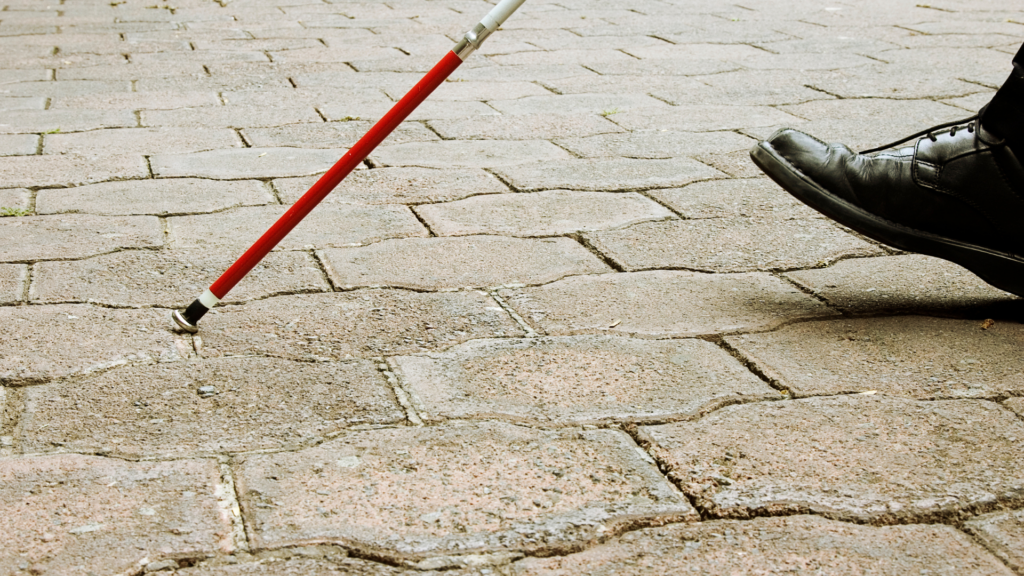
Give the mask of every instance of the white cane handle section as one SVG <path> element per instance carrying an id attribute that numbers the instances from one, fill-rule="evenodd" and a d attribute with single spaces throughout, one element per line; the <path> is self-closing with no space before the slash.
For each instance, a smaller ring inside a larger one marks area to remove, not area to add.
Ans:
<path id="1" fill-rule="evenodd" d="M 494 31 L 506 21 L 508 17 L 518 9 L 526 0 L 502 0 L 480 21 L 490 32 Z"/>

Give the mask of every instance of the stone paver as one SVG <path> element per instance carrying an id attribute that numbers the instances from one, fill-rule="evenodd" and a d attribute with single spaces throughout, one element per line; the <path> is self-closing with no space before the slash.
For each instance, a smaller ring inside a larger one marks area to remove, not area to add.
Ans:
<path id="1" fill-rule="evenodd" d="M 162 558 L 203 556 L 234 551 L 231 526 L 220 497 L 223 486 L 216 460 L 204 460 L 136 463 L 81 455 L 62 455 L 38 458 L 0 458 L 0 532 L 5 534 L 5 548 L 0 554 L 0 570 L 9 574 L 71 574 L 135 572 Z"/>
<path id="2" fill-rule="evenodd" d="M 25 283 L 28 278 L 28 266 L 21 264 L 2 264 L 0 267 L 0 304 L 8 304 L 13 303 L 22 299 Z"/>
<path id="3" fill-rule="evenodd" d="M 214 128 L 271 127 L 298 123 L 315 122 L 322 120 L 312 106 L 301 106 L 279 107 L 235 106 L 205 106 L 196 108 L 169 110 L 143 110 L 140 114 L 141 126 L 152 127 L 166 126 L 174 127 Z"/>
<path id="4" fill-rule="evenodd" d="M 1024 436 L 1024 422 L 992 402 L 972 400 L 925 402 L 890 397 L 857 395 L 727 407 L 699 421 L 641 428 L 641 434 L 651 442 L 654 453 L 669 468 L 669 474 L 704 513 L 713 517 L 748 518 L 758 515 L 811 512 L 833 518 L 875 524 L 961 521 L 974 514 L 1004 505 L 1018 507 L 1024 503 L 1024 481 L 1019 472 L 1024 456 L 1016 447 Z"/>
<path id="5" fill-rule="evenodd" d="M 1024 343 L 1024 331 L 1019 324 L 997 322 L 983 331 L 980 321 L 903 316 L 792 325 L 772 333 L 727 337 L 727 341 L 748 358 L 764 374 L 800 396 L 870 391 L 922 399 L 1015 396 L 1024 396 L 1024 376 L 1014 361 Z"/>
<path id="6" fill-rule="evenodd" d="M 445 120 L 429 120 L 428 125 L 443 137 L 464 140 L 471 139 L 494 140 L 528 140 L 562 138 L 577 138 L 609 133 L 622 133 L 623 129 L 601 116 L 589 114 L 575 114 L 568 110 L 563 113 L 513 115 Z"/>
<path id="7" fill-rule="evenodd" d="M 965 530 L 976 537 L 990 550 L 1012 569 L 1019 573 L 1024 572 L 1024 510 L 1015 512 L 997 513 L 979 517 L 965 523 Z"/>
<path id="8" fill-rule="evenodd" d="M 722 173 L 699 162 L 686 158 L 644 160 L 623 158 L 612 159 L 549 161 L 498 167 L 493 171 L 517 189 L 524 191 L 535 191 L 555 189 L 612 191 L 640 190 L 681 186 L 700 180 L 724 177 Z"/>
<path id="9" fill-rule="evenodd" d="M 528 194 L 507 194 L 480 196 L 454 202 L 416 207 L 416 211 L 433 232 L 441 236 L 456 236 L 476 234 L 503 234 L 519 236 L 554 236 L 582 231 L 621 227 L 644 221 L 666 219 L 674 216 L 669 210 L 636 193 L 577 192 L 554 190 Z"/>
<path id="10" fill-rule="evenodd" d="M 250 456 L 240 465 L 236 484 L 252 538 L 259 547 L 305 542 L 350 542 L 364 546 L 382 546 L 410 558 L 501 547 L 514 550 L 565 550 L 598 538 L 603 532 L 621 530 L 624 526 L 662 523 L 668 520 L 697 520 L 696 514 L 686 501 L 635 448 L 629 437 L 619 431 L 542 431 L 499 423 L 477 423 L 469 425 L 353 432 L 322 446 L 294 453 Z"/>
<path id="11" fill-rule="evenodd" d="M 100 155 L 136 154 L 154 155 L 160 154 L 187 153 L 224 148 L 241 147 L 241 142 L 233 131 L 224 129 L 161 128 L 128 128 L 112 130 L 102 130 L 69 134 L 49 134 L 44 136 L 43 154 L 77 154 Z"/>
<path id="12" fill-rule="evenodd" d="M 311 363 L 265 358 L 231 358 L 123 367 L 72 382 L 67 380 L 27 390 L 26 409 L 21 423 L 22 449 L 27 452 L 68 451 L 93 453 L 100 452 L 127 458 L 160 456 L 169 457 L 281 448 L 307 444 L 354 425 L 395 423 L 406 418 L 389 386 L 372 361 Z M 214 391 L 207 394 L 200 391 L 212 386 Z"/>
<path id="13" fill-rule="evenodd" d="M 257 148 L 282 147 L 315 148 L 333 148 L 354 144 L 371 128 L 372 123 L 365 121 L 340 122 L 305 124 L 298 124 L 269 128 L 258 128 L 244 129 L 242 133 L 250 145 Z M 431 141 L 437 140 L 438 136 L 420 124 L 414 123 L 401 124 L 384 142 L 384 146 L 410 142 Z"/>
<path id="14" fill-rule="evenodd" d="M 162 246 L 164 240 L 161 225 L 157 218 L 148 216 L 105 217 L 75 214 L 65 214 L 52 216 L 30 216 L 0 219 L 0 262 L 80 258 L 127 248 L 149 248 Z"/>
<path id="15" fill-rule="evenodd" d="M 0 209 L 5 208 L 16 210 L 28 210 L 30 206 L 31 195 L 31 191 L 24 189 L 13 188 L 15 189 L 0 189 Z"/>
<path id="16" fill-rule="evenodd" d="M 569 153 L 549 142 L 543 141 L 443 141 L 442 142 L 410 143 L 381 147 L 370 156 L 375 162 L 384 166 L 411 166 L 444 168 L 450 166 L 485 168 L 527 163 L 543 160 L 564 161 L 573 158 Z"/>
<path id="17" fill-rule="evenodd" d="M 593 246 L 625 269 L 631 271 L 665 268 L 678 268 L 714 272 L 740 272 L 758 270 L 788 269 L 821 265 L 843 258 L 885 254 L 881 249 L 840 230 L 828 222 L 820 219 L 807 220 L 702 219 L 693 221 L 670 221 L 638 224 L 624 229 L 593 232 L 584 235 Z"/>
<path id="18" fill-rule="evenodd" d="M 983 548 L 952 527 L 923 525 L 875 527 L 853 525 L 812 516 L 800 515 L 780 518 L 758 518 L 745 522 L 725 520 L 648 529 L 629 533 L 583 552 L 556 558 L 529 558 L 513 564 L 509 573 L 518 576 L 559 576 L 571 574 L 631 574 L 639 576 L 655 576 L 668 573 L 696 573 L 709 576 L 727 576 L 735 574 L 825 573 L 840 576 L 868 573 L 889 576 L 924 573 L 951 576 L 962 574 L 1010 576 L 1011 572 Z"/>
<path id="19" fill-rule="evenodd" d="M 36 213 L 41 215 L 68 213 L 84 213 L 114 216 L 121 215 L 152 215 L 163 216 L 214 212 L 238 206 L 251 206 L 275 203 L 275 198 L 268 186 L 256 181 L 225 181 L 185 178 L 160 180 L 141 180 L 110 182 L 82 186 L 66 189 L 46 189 L 38 191 L 36 198 Z"/>
<path id="20" fill-rule="evenodd" d="M 360 245 L 392 238 L 426 236 L 427 232 L 406 206 L 367 206 L 336 204 L 321 207 L 314 211 L 277 246 L 277 250 L 288 250 Z M 226 252 L 248 249 L 288 208 L 284 206 L 240 208 L 216 214 L 174 217 L 168 220 L 168 236 L 171 246 L 176 249 L 198 248 Z"/>
<path id="21" fill-rule="evenodd" d="M 5 134 L 0 136 L 0 156 L 13 156 L 30 155 L 35 154 L 39 145 L 39 137 L 32 134 Z"/>
<path id="22" fill-rule="evenodd" d="M 509 188 L 487 172 L 476 168 L 454 168 L 450 169 L 411 167 L 395 167 L 354 171 L 322 202 L 326 204 L 337 203 L 366 204 L 414 204 L 451 201 L 479 194 L 490 194 L 508 192 Z M 275 180 L 274 184 L 284 204 L 293 204 L 318 180 L 318 176 L 301 178 Z"/>
<path id="23" fill-rule="evenodd" d="M 350 356 L 372 356 L 413 353 L 444 348 L 468 340 L 481 338 L 524 336 L 523 332 L 495 301 L 485 293 L 474 291 L 447 293 L 419 293 L 401 290 L 361 290 L 345 293 L 288 296 L 217 309 L 205 318 L 199 353 L 205 357 L 248 355 L 264 355 L 301 360 L 340 360 Z"/>
<path id="24" fill-rule="evenodd" d="M 230 180 L 237 179 L 294 177 L 310 175 L 325 172 L 346 153 L 348 149 L 336 149 L 316 150 L 280 147 L 266 148 L 223 149 L 184 154 L 158 154 L 151 157 L 150 162 L 154 175 L 161 178 L 192 177 Z"/>
<path id="25" fill-rule="evenodd" d="M 820 270 L 805 270 L 790 272 L 786 276 L 836 306 L 853 313 L 872 314 L 882 311 L 903 310 L 958 310 L 1007 302 L 1016 298 L 991 286 L 965 269 L 947 261 L 920 255 L 903 255 L 880 258 L 869 258 L 848 260 Z"/>
<path id="26" fill-rule="evenodd" d="M 525 239 L 483 235 L 452 238 L 416 238 L 384 241 L 366 247 L 329 249 L 319 253 L 334 284 L 343 289 L 362 287 L 393 287 L 417 290 L 435 290 L 545 284 L 568 276 L 609 272 L 609 268 L 580 244 L 569 238 Z"/>
<path id="27" fill-rule="evenodd" d="M 29 293 L 29 301 L 48 303 L 71 302 L 91 302 L 115 306 L 181 306 L 188 303 L 215 281 L 239 256 L 233 253 L 213 254 L 201 251 L 157 251 L 143 250 L 120 252 L 72 262 L 44 262 L 36 265 Z M 228 303 L 238 303 L 280 294 L 329 291 L 330 287 L 321 269 L 311 255 L 303 252 L 274 252 L 259 263 L 223 300 Z"/>
<path id="28" fill-rule="evenodd" d="M 55 131 L 66 132 L 74 132 L 107 128 L 133 127 L 139 125 L 131 111 L 113 110 L 13 110 L 4 113 L 3 122 L 0 122 L 0 132 L 5 134 L 42 133 Z"/>
<path id="29" fill-rule="evenodd" d="M 652 337 L 683 337 L 728 332 L 768 330 L 794 320 L 835 315 L 822 304 L 778 279 L 763 273 L 717 275 L 686 272 L 655 271 L 570 278 L 544 286 L 500 291 L 501 296 L 535 327 L 551 335 L 602 333 Z"/>
<path id="30" fill-rule="evenodd" d="M 756 143 L 751 139 L 732 132 L 693 133 L 662 130 L 632 132 L 627 134 L 607 134 L 582 138 L 560 139 L 556 143 L 583 158 L 616 157 L 667 159 L 683 156 L 693 156 L 706 153 L 727 152 L 739 150 L 748 150 Z"/>
<path id="31" fill-rule="evenodd" d="M 1004 405 L 1008 408 L 1014 411 L 1024 419 L 1024 398 L 1011 398 L 1004 402 Z"/>
<path id="32" fill-rule="evenodd" d="M 152 309 L 130 310 L 103 308 L 86 305 L 64 305 L 0 307 L 0 316 L 6 329 L 0 335 L 0 382 L 18 384 L 36 383 L 76 374 L 86 374 L 130 363 L 167 362 L 190 357 L 195 354 L 190 340 L 170 332 L 169 311 Z"/>
<path id="33" fill-rule="evenodd" d="M 652 341 L 609 336 L 582 336 L 517 340 L 481 340 L 457 346 L 447 352 L 395 358 L 396 369 L 407 388 L 419 416 L 425 420 L 505 417 L 514 420 L 562 423 L 617 421 L 664 421 L 694 417 L 730 403 L 776 398 L 780 395 L 757 378 L 726 353 L 712 344 L 698 340 Z"/>
<path id="34" fill-rule="evenodd" d="M 689 132 L 700 132 L 721 131 L 760 126 L 772 126 L 781 124 L 798 125 L 802 120 L 775 108 L 763 106 L 687 105 L 665 110 L 641 110 L 627 111 L 609 116 L 610 120 L 628 130 L 664 129 Z"/>
<path id="35" fill-rule="evenodd" d="M 53 187 L 76 186 L 100 182 L 144 178 L 149 178 L 149 171 L 144 156 L 134 154 L 105 156 L 90 156 L 75 154 L 66 155 L 36 155 L 0 157 L 0 179 L 7 187 Z"/>
<path id="36" fill-rule="evenodd" d="M 256 575 L 293 576 L 461 576 L 478 573 L 474 571 L 446 570 L 442 572 L 423 572 L 418 570 L 398 568 L 386 564 L 349 557 L 335 548 L 327 550 L 321 557 L 313 558 L 302 557 L 280 558 L 271 556 L 252 562 L 226 564 L 218 559 L 200 563 L 191 567 L 178 569 L 175 574 L 182 576 L 233 576 Z M 296 549 L 305 553 L 308 548 Z"/>
<path id="37" fill-rule="evenodd" d="M 746 217 L 753 218 L 803 219 L 819 217 L 818 213 L 795 199 L 770 180 L 763 178 L 756 179 L 735 179 L 700 182 L 681 188 L 649 191 L 649 195 L 689 219 Z"/>

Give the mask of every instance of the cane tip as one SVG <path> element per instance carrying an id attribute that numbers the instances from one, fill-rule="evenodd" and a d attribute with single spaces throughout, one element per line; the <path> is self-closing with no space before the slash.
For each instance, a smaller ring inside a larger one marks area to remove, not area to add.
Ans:
<path id="1" fill-rule="evenodd" d="M 179 328 L 189 333 L 198 333 L 198 326 L 189 322 L 180 311 L 176 310 L 171 313 L 172 320 Z"/>

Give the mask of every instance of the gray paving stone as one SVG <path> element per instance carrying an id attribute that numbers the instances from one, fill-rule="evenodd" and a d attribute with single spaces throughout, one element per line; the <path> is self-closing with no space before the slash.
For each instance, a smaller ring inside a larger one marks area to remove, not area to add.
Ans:
<path id="1" fill-rule="evenodd" d="M 116 155 L 121 154 L 141 154 L 145 155 L 186 153 L 223 148 L 234 148 L 242 145 L 236 133 L 230 129 L 156 128 L 130 128 L 126 129 L 101 130 L 69 134 L 48 134 L 43 137 L 43 154 L 51 154 Z"/>
<path id="2" fill-rule="evenodd" d="M 489 141 L 449 141 L 400 144 L 380 147 L 370 155 L 374 161 L 385 166 L 413 166 L 442 168 L 448 166 L 472 167 L 479 168 L 503 166 L 534 162 L 544 159 L 555 161 L 563 161 L 573 158 L 569 153 L 549 142 L 539 140 L 527 141 Z"/>
<path id="3" fill-rule="evenodd" d="M 0 97 L 0 111 L 7 112 L 17 110 L 42 110 L 46 108 L 46 98 L 42 97 Z"/>
<path id="4" fill-rule="evenodd" d="M 164 178 L 191 177 L 221 179 L 274 178 L 304 176 L 325 172 L 346 154 L 347 149 L 304 149 L 280 147 L 268 148 L 221 149 L 183 154 L 158 154 L 151 157 L 150 164 L 155 175 Z"/>
<path id="5" fill-rule="evenodd" d="M 480 196 L 455 202 L 420 206 L 415 210 L 433 232 L 440 236 L 461 236 L 473 234 L 501 234 L 515 236 L 556 236 L 582 231 L 615 228 L 639 222 L 674 217 L 669 210 L 636 193 L 576 192 L 556 190 L 525 194 L 505 194 Z"/>
<path id="6" fill-rule="evenodd" d="M 29 300 L 47 303 L 68 302 L 92 302 L 116 306 L 183 306 L 199 295 L 223 273 L 240 255 L 230 252 L 211 254 L 202 252 L 145 250 L 119 252 L 90 259 L 68 262 L 47 262 L 36 264 L 29 294 Z M 319 266 L 308 253 L 297 252 L 275 252 L 267 256 L 223 300 L 229 303 L 264 298 L 273 294 L 329 291 L 330 287 Z"/>
<path id="7" fill-rule="evenodd" d="M 30 216 L 0 219 L 0 262 L 78 258 L 130 248 L 150 248 L 162 246 L 164 238 L 161 223 L 157 218 L 148 216 L 108 217 L 88 215 L 67 214 L 56 216 Z"/>
<path id="8" fill-rule="evenodd" d="M 43 69 L 6 69 L 0 71 L 0 84 L 9 84 L 21 82 L 44 81 L 50 80 L 50 71 Z"/>
<path id="9" fill-rule="evenodd" d="M 136 91 L 141 93 L 150 92 L 165 92 L 170 90 L 187 91 L 213 91 L 218 92 L 259 89 L 264 88 L 286 88 L 292 86 L 287 77 L 275 74 L 257 76 L 244 74 L 226 75 L 217 75 L 208 77 L 204 75 L 192 76 L 177 76 L 162 78 L 143 78 L 134 82 Z M 187 118 L 183 114 L 178 117 L 167 115 L 161 117 L 169 121 L 186 122 Z M 242 67 L 245 63 L 235 63 L 232 68 Z M 227 118 L 224 114 L 215 117 L 219 120 Z M 198 127 L 203 122 L 195 122 Z M 240 119 L 244 119 L 248 116 L 242 115 Z"/>
<path id="10" fill-rule="evenodd" d="M 1016 297 L 991 286 L 962 267 L 947 261 L 920 255 L 903 255 L 881 258 L 856 259 L 841 262 L 824 269 L 789 272 L 786 276 L 834 305 L 852 313 L 872 314 L 882 311 L 909 310 L 960 310 L 1006 302 Z"/>
<path id="11" fill-rule="evenodd" d="M 931 100 L 902 100 L 865 98 L 861 99 L 830 100 L 809 102 L 796 105 L 780 106 L 781 109 L 795 116 L 809 120 L 851 120 L 863 122 L 865 118 L 888 116 L 899 118 L 904 122 L 922 125 L 932 125 L 958 119 L 963 117 L 962 111 Z"/>
<path id="12" fill-rule="evenodd" d="M 819 213 L 798 201 L 768 178 L 716 180 L 695 183 L 685 187 L 650 191 L 650 196 L 690 219 L 747 217 L 787 219 L 806 219 L 820 217 Z"/>
<path id="13" fill-rule="evenodd" d="M 742 150 L 726 153 L 711 153 L 698 155 L 695 159 L 723 173 L 736 178 L 747 179 L 752 178 L 763 177 L 764 173 L 751 161 L 749 151 Z"/>
<path id="14" fill-rule="evenodd" d="M 711 153 L 729 152 L 739 150 L 749 150 L 755 143 L 753 139 L 731 132 L 698 133 L 669 131 L 665 129 L 632 132 L 625 134 L 606 134 L 582 138 L 560 139 L 555 142 L 573 153 L 586 158 L 609 157 L 650 158 L 665 159 Z"/>
<path id="15" fill-rule="evenodd" d="M 299 360 L 339 360 L 354 356 L 364 357 L 413 353 L 439 349 L 472 339 L 523 336 L 523 332 L 491 297 L 482 292 L 421 293 L 398 290 L 361 290 L 344 293 L 285 296 L 215 309 L 203 319 L 199 354 L 204 357 L 248 355 L 264 355 Z"/>
<path id="16" fill-rule="evenodd" d="M 194 354 L 191 341 L 170 332 L 168 311 L 155 309 L 126 310 L 67 304 L 61 305 L 0 307 L 0 316 L 6 329 L 0 335 L 0 349 L 5 350 L 0 360 L 0 382 L 7 384 L 30 384 L 78 374 L 86 374 L 125 364 L 182 360 Z"/>
<path id="17" fill-rule="evenodd" d="M 403 206 L 366 206 L 338 204 L 320 207 L 312 212 L 277 246 L 276 250 L 290 250 L 361 245 L 392 238 L 427 236 L 427 231 L 408 208 Z M 276 205 L 261 207 L 245 207 L 214 214 L 185 216 L 170 218 L 167 222 L 169 245 L 175 249 L 201 249 L 214 253 L 241 253 L 266 232 L 289 207 Z"/>
<path id="18" fill-rule="evenodd" d="M 40 140 L 39 136 L 32 134 L 17 134 L 7 135 L 0 135 L 0 156 L 8 156 L 31 155 L 36 154 Z"/>
<path id="19" fill-rule="evenodd" d="M 688 337 L 711 334 L 770 330 L 798 319 L 834 316 L 832 312 L 822 304 L 772 276 L 762 273 L 716 275 L 671 271 L 655 271 L 570 278 L 544 286 L 501 291 L 500 295 L 535 328 L 551 335 L 563 335 L 604 333 L 653 338 Z"/>
<path id="20" fill-rule="evenodd" d="M 594 71 L 577 64 L 567 63 L 553 63 L 549 62 L 544 64 L 511 66 L 490 66 L 475 68 L 469 68 L 463 67 L 454 71 L 450 77 L 454 81 L 498 81 L 521 80 L 538 81 L 547 79 L 562 78 L 596 73 Z M 600 68 L 600 65 L 588 65 L 588 67 Z M 617 64 L 608 64 L 604 66 L 614 66 Z M 628 67 L 628 63 L 619 63 Z"/>
<path id="21" fill-rule="evenodd" d="M 457 346 L 447 352 L 394 358 L 393 362 L 421 418 L 428 420 L 499 417 L 544 423 L 592 423 L 623 420 L 658 422 L 692 418 L 731 403 L 778 398 L 779 393 L 766 385 L 720 348 L 700 340 L 652 341 L 609 336 L 580 336 L 515 340 L 480 340 Z"/>
<path id="22" fill-rule="evenodd" d="M 446 82 L 442 84 L 430 95 L 430 99 L 436 101 L 479 101 L 504 100 L 551 95 L 550 91 L 533 82 L 523 81 L 515 81 L 507 82 L 492 81 L 488 82 Z M 385 91 L 393 100 L 397 101 L 405 95 L 409 88 L 403 89 L 386 89 Z"/>
<path id="23" fill-rule="evenodd" d="M 274 203 L 276 199 L 265 184 L 255 181 L 224 181 L 184 178 L 161 180 L 140 180 L 100 183 L 64 189 L 45 189 L 37 191 L 36 202 L 37 214 L 84 213 L 107 215 L 156 215 L 161 216 L 213 212 L 239 206 L 250 206 Z"/>
<path id="24" fill-rule="evenodd" d="M 569 64 L 589 65 L 595 63 L 620 62 L 632 62 L 636 60 L 620 50 L 606 49 L 585 50 L 559 49 L 557 61 Z M 549 63 L 552 59 L 551 54 L 545 51 L 533 51 L 513 54 L 495 55 L 487 57 L 489 60 L 503 66 L 532 65 Z"/>
<path id="25" fill-rule="evenodd" d="M 18 188 L 0 189 L 0 208 L 9 208 L 27 210 L 30 208 L 31 194 L 30 190 Z"/>
<path id="26" fill-rule="evenodd" d="M 997 513 L 979 517 L 966 522 L 964 527 L 966 531 L 974 536 L 979 540 L 1008 566 L 1018 573 L 1024 572 L 1024 511 Z"/>
<path id="27" fill-rule="evenodd" d="M 642 576 L 692 572 L 710 576 L 725 576 L 735 574 L 772 574 L 818 570 L 839 576 L 868 573 L 890 576 L 924 573 L 951 576 L 960 574 L 1009 576 L 1010 572 L 983 548 L 952 527 L 919 525 L 875 527 L 854 525 L 813 516 L 799 515 L 779 518 L 755 518 L 744 522 L 724 520 L 689 525 L 681 524 L 632 532 L 579 553 L 554 558 L 529 558 L 513 564 L 509 573 L 518 576 L 550 576 L 566 574 L 630 574 Z"/>
<path id="28" fill-rule="evenodd" d="M 883 255 L 883 250 L 843 231 L 824 220 L 766 220 L 738 219 L 705 219 L 690 221 L 677 220 L 638 224 L 622 229 L 591 232 L 584 235 L 596 249 L 629 271 L 663 268 L 678 268 L 711 272 L 727 272 L 764 271 L 819 266 L 844 258 Z"/>
<path id="29" fill-rule="evenodd" d="M 486 140 L 549 140 L 559 138 L 576 138 L 603 134 L 625 132 L 622 128 L 598 115 L 567 113 L 546 114 L 508 115 L 448 120 L 431 120 L 427 124 L 444 138 L 459 140 L 479 139 Z"/>
<path id="30" fill-rule="evenodd" d="M 741 62 L 767 53 L 751 46 L 740 44 L 704 44 L 688 43 L 684 45 L 664 44 L 623 49 L 625 52 L 642 59 L 700 60 L 705 59 L 731 60 Z"/>
<path id="31" fill-rule="evenodd" d="M 337 102 L 344 102 L 356 111 L 378 111 L 394 103 L 384 92 L 376 87 L 360 87 L 360 85 L 344 88 L 305 88 L 295 89 L 290 86 L 278 88 L 259 88 L 221 92 L 220 96 L 226 104 L 245 106 L 281 106 L 292 107 L 300 105 L 308 105 L 316 107 Z M 367 106 L 365 110 L 360 107 Z"/>
<path id="32" fill-rule="evenodd" d="M 2 264 L 0 267 L 0 304 L 10 304 L 21 300 L 25 284 L 28 279 L 28 267 L 23 264 Z"/>
<path id="33" fill-rule="evenodd" d="M 520 115 L 527 114 L 576 113 L 607 114 L 632 111 L 637 114 L 652 114 L 669 108 L 664 102 L 638 92 L 634 89 L 633 93 L 603 94 L 580 94 L 535 96 L 509 100 L 490 100 L 488 104 L 504 114 Z"/>
<path id="34" fill-rule="evenodd" d="M 93 81 L 59 80 L 57 81 L 33 82 L 21 82 L 4 85 L 3 89 L 6 96 L 39 97 L 48 97 L 53 98 L 70 97 L 102 93 L 130 93 L 133 85 L 128 81 Z"/>
<path id="35" fill-rule="evenodd" d="M 0 570 L 8 574 L 65 574 L 97 572 L 138 572 L 146 563 L 166 558 L 198 557 L 235 551 L 229 517 L 222 498 L 223 483 L 215 460 L 190 460 L 166 462 L 135 462 L 79 455 L 58 455 L 38 458 L 5 458 L 0 461 L 0 529 L 5 535 L 6 548 L 0 555 Z"/>
<path id="36" fill-rule="evenodd" d="M 234 128 L 270 127 L 290 124 L 316 122 L 322 120 L 312 106 L 273 107 L 241 106 L 227 105 L 229 106 L 204 106 L 195 108 L 168 110 L 142 110 L 140 114 L 141 124 L 148 127 L 167 126 L 202 128 L 210 128 L 215 127 Z"/>
<path id="37" fill-rule="evenodd" d="M 458 168 L 442 169 L 411 167 L 396 167 L 354 171 L 322 202 L 326 204 L 336 203 L 361 204 L 414 204 L 451 201 L 479 194 L 491 194 L 509 192 L 508 188 L 497 179 L 481 169 L 471 168 Z M 275 180 L 274 184 L 284 204 L 292 204 L 314 184 L 319 177 L 300 178 Z"/>
<path id="38" fill-rule="evenodd" d="M 65 155 L 45 155 L 0 157 L 0 182 L 9 187 L 35 187 L 76 186 L 104 181 L 148 178 L 150 174 L 145 159 L 140 155 L 89 156 L 74 154 Z"/>
<path id="39" fill-rule="evenodd" d="M 699 162 L 686 158 L 669 159 L 597 159 L 539 162 L 495 168 L 496 173 L 515 188 L 522 191 L 535 191 L 555 189 L 605 191 L 625 191 L 684 186 L 695 181 L 723 177 L 722 173 Z"/>
<path id="40" fill-rule="evenodd" d="M 500 423 L 477 423 L 469 425 L 353 432 L 319 447 L 296 453 L 248 456 L 239 467 L 236 484 L 257 547 L 274 547 L 302 542 L 349 542 L 386 550 L 406 560 L 417 560 L 430 555 L 481 550 L 539 551 L 571 549 L 597 539 L 602 532 L 617 532 L 628 526 L 698 519 L 692 508 L 638 451 L 627 435 L 613 430 L 542 431 Z"/>
<path id="41" fill-rule="evenodd" d="M 201 562 L 187 568 L 179 568 L 175 574 L 182 576 L 231 576 L 254 575 L 297 576 L 443 576 L 465 576 L 478 574 L 478 570 L 470 569 L 465 572 L 458 570 L 446 570 L 442 572 L 424 572 L 413 569 L 398 568 L 387 564 L 345 556 L 343 552 L 327 549 L 321 558 L 305 558 L 301 557 L 281 558 L 266 558 L 251 562 L 238 562 L 234 564 L 223 564 L 217 559 Z M 472 555 L 473 560 L 478 556 Z"/>
<path id="42" fill-rule="evenodd" d="M 736 62 L 714 59 L 687 59 L 662 58 L 658 59 L 646 59 L 639 61 L 599 62 L 587 64 L 587 69 L 602 75 L 614 75 L 671 76 L 678 77 L 711 75 L 743 69 L 742 65 Z M 568 77 L 572 74 L 566 74 L 562 77 Z"/>
<path id="43" fill-rule="evenodd" d="M 186 457 L 202 454 L 292 448 L 330 437 L 350 426 L 392 424 L 406 418 L 389 385 L 371 361 L 312 363 L 266 358 L 231 358 L 123 367 L 74 381 L 67 380 L 28 389 L 22 421 L 23 449 L 28 452 L 72 451 L 101 452 L 125 458 L 162 457 Z M 196 391 L 211 385 L 216 391 L 206 398 Z"/>
<path id="44" fill-rule="evenodd" d="M 113 110 L 16 110 L 4 113 L 3 122 L 0 122 L 0 133 L 8 134 L 41 133 L 57 131 L 68 132 L 124 127 L 135 127 L 138 121 L 130 111 Z"/>
<path id="45" fill-rule="evenodd" d="M 468 236 L 456 238 L 416 238 L 386 241 L 359 248 L 328 249 L 320 253 L 332 282 L 343 289 L 372 286 L 405 288 L 416 290 L 445 290 L 512 285 L 533 285 L 547 283 L 572 275 L 608 272 L 608 267 L 578 243 L 568 238 L 524 239 L 495 236 Z"/>
<path id="46" fill-rule="evenodd" d="M 798 125 L 802 120 L 772 107 L 762 106 L 696 105 L 669 107 L 665 111 L 645 110 L 627 111 L 609 116 L 610 120 L 630 131 L 663 129 L 686 132 L 706 132 L 722 130 L 730 130 L 760 126 L 772 126 L 781 124 Z"/>
<path id="47" fill-rule="evenodd" d="M 963 96 L 982 90 L 980 86 L 972 84 L 944 75 L 935 75 L 934 69 L 924 65 L 916 66 L 901 66 L 885 64 L 873 65 L 834 71 L 815 79 L 811 87 L 842 98 L 887 98 L 914 99 Z"/>
<path id="48" fill-rule="evenodd" d="M 1024 482 L 1019 475 L 1024 456 L 1016 447 L 1024 435 L 1024 422 L 992 402 L 969 400 L 935 402 L 857 395 L 727 407 L 701 420 L 640 429 L 669 474 L 704 513 L 713 517 L 746 518 L 767 514 L 812 513 L 835 519 L 875 524 L 956 522 L 1001 506 L 1020 506 L 1024 496 Z"/>
<path id="49" fill-rule="evenodd" d="M 500 113 L 493 108 L 481 102 L 462 102 L 457 105 L 447 102 L 440 102 L 427 100 L 413 111 L 408 117 L 408 121 L 417 121 L 439 119 L 449 119 L 496 116 Z M 359 118 L 364 117 L 375 122 L 393 108 L 393 104 L 364 104 L 356 106 L 343 102 L 322 105 L 317 108 L 328 121 L 341 121 L 353 117 Z"/>
<path id="50" fill-rule="evenodd" d="M 208 106 L 220 106 L 222 102 L 214 91 L 175 91 L 153 92 L 113 93 L 104 93 L 56 98 L 51 102 L 50 109 L 77 109 L 142 110 L 188 108 Z"/>
<path id="51" fill-rule="evenodd" d="M 769 334 L 728 337 L 728 341 L 765 374 L 800 396 L 862 392 L 875 390 L 883 394 L 921 399 L 986 398 L 1024 395 L 1024 378 L 1014 361 L 1024 341 L 1024 332 L 1019 325 L 999 321 L 984 331 L 980 321 L 901 316 L 793 325 Z"/>
<path id="52" fill-rule="evenodd" d="M 340 146 L 352 145 L 368 132 L 373 123 L 365 121 L 299 124 L 270 128 L 252 128 L 241 131 L 251 146 L 259 148 L 278 147 L 319 148 L 336 148 Z M 391 145 L 413 142 L 436 141 L 440 138 L 420 123 L 402 123 L 382 144 Z"/>

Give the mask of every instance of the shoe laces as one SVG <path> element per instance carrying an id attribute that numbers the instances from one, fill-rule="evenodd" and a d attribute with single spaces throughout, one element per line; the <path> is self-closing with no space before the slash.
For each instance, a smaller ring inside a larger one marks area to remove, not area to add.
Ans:
<path id="1" fill-rule="evenodd" d="M 927 136 L 932 142 L 936 142 L 938 139 L 935 133 L 948 128 L 950 136 L 955 136 L 958 130 L 965 128 L 970 133 L 975 132 L 975 123 L 979 118 L 979 113 L 964 119 L 938 125 L 914 134 L 900 140 L 875 148 L 860 152 L 860 154 L 868 154 L 878 152 L 895 147 L 912 140 Z"/>

